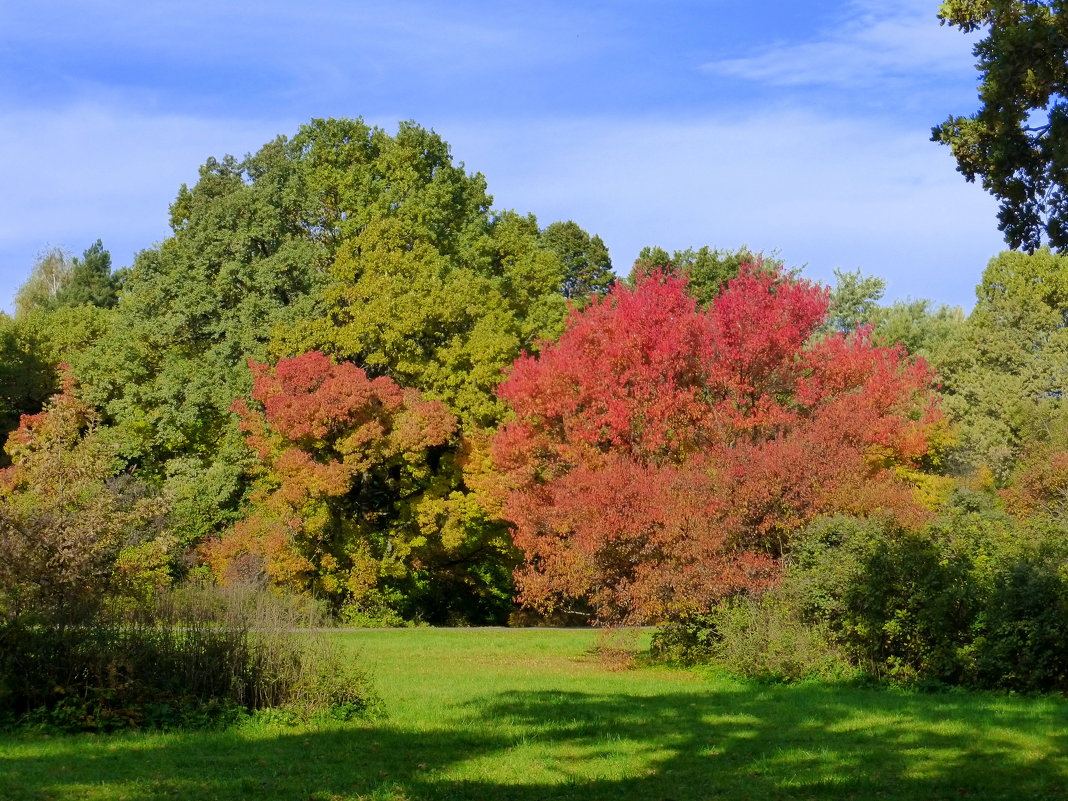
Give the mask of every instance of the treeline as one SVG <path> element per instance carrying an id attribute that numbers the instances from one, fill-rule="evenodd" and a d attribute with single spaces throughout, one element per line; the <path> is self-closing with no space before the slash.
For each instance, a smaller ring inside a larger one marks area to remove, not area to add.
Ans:
<path id="1" fill-rule="evenodd" d="M 742 603 L 776 604 L 784 629 L 820 631 L 828 653 L 876 674 L 963 682 L 998 673 L 975 655 L 990 642 L 997 590 L 1023 563 L 1044 565 L 1047 608 L 1068 609 L 1062 557 L 1068 478 L 1068 420 L 1061 391 L 1068 379 L 1068 263 L 1049 251 L 1001 254 L 984 272 L 972 314 L 918 300 L 883 305 L 881 280 L 842 272 L 835 288 L 822 287 L 747 249 L 643 250 L 618 284 L 604 243 L 570 220 L 542 226 L 532 214 L 494 210 L 483 177 L 454 164 L 441 137 L 409 122 L 392 135 L 356 120 L 316 120 L 243 159 L 209 160 L 170 206 L 171 236 L 116 273 L 100 241 L 76 259 L 56 250 L 43 255 L 16 298 L 16 315 L 0 320 L 0 421 L 11 436 L 0 495 L 0 606 L 6 613 L 89 589 L 116 599 L 140 597 L 184 578 L 265 584 L 318 599 L 346 623 L 505 623 L 519 599 L 537 614 L 617 622 L 674 622 L 696 642 L 723 644 Z M 969 599 L 884 596 L 884 611 L 842 612 L 881 573 L 872 566 L 918 541 L 930 550 L 932 566 L 963 558 L 954 588 L 972 581 Z M 957 611 L 922 631 L 939 655 L 902 653 L 895 643 L 917 647 L 917 611 L 933 604 Z M 815 583 L 805 565 L 823 570 L 818 596 L 783 589 Z M 1060 666 L 1040 686 L 1068 686 Z"/>

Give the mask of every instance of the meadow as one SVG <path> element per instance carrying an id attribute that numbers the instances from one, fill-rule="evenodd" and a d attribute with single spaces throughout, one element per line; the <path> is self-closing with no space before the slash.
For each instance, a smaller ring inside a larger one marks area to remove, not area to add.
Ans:
<path id="1" fill-rule="evenodd" d="M 698 669 L 677 669 L 603 658 L 597 651 L 600 634 L 592 631 L 448 629 L 354 631 L 336 634 L 371 673 L 382 701 L 377 718 L 352 722 L 292 726 L 257 719 L 228 730 L 60 736 L 33 732 L 0 738 L 0 797 L 6 801 L 152 801 L 175 798 L 227 801 L 252 798 L 303 801 L 414 801 L 418 799 L 651 799 L 683 801 L 702 799 L 1059 799 L 1068 796 L 1068 704 L 1060 697 L 1025 697 L 961 692 L 933 694 L 814 684 L 764 685 Z"/>

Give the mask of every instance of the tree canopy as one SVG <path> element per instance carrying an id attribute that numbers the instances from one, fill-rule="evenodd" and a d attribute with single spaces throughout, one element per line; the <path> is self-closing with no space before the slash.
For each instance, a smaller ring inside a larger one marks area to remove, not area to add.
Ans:
<path id="1" fill-rule="evenodd" d="M 564 270 L 558 256 L 542 244 L 535 218 L 510 212 L 493 213 L 484 178 L 453 163 L 448 145 L 438 135 L 413 123 L 402 123 L 394 136 L 353 119 L 317 119 L 302 127 L 293 138 L 280 137 L 245 158 L 208 159 L 195 186 L 181 188 L 171 208 L 172 237 L 139 254 L 128 276 L 113 321 L 95 344 L 73 360 L 87 400 L 101 409 L 108 433 L 145 476 L 167 487 L 177 524 L 192 541 L 236 520 L 252 458 L 238 430 L 230 402 L 253 388 L 247 360 L 260 363 L 317 349 L 445 401 L 467 426 L 493 425 L 503 409 L 493 393 L 503 368 L 522 350 L 560 329 L 567 305 L 561 292 Z"/>
<path id="2" fill-rule="evenodd" d="M 630 288 L 618 285 L 607 297 L 573 313 L 560 340 L 539 354 L 518 359 L 500 393 L 516 414 L 498 433 L 494 450 L 508 493 L 504 509 L 527 560 L 519 575 L 522 598 L 549 610 L 562 603 L 588 603 L 601 621 L 643 622 L 699 611 L 730 592 L 769 585 L 790 533 L 818 512 L 885 510 L 903 520 L 922 518 L 910 492 L 890 467 L 909 464 L 925 452 L 927 430 L 938 419 L 927 365 L 907 360 L 902 349 L 875 347 L 864 334 L 834 335 L 807 345 L 824 320 L 829 300 L 826 290 L 765 266 L 745 265 L 706 308 L 687 295 L 685 279 L 655 271 Z"/>
<path id="3" fill-rule="evenodd" d="M 951 146 L 960 172 L 970 181 L 978 180 L 999 202 L 998 223 L 1011 247 L 1033 251 L 1045 241 L 1056 250 L 1068 246 L 1068 116 L 1068 104 L 1065 99 L 1068 80 L 1068 21 L 1062 0 L 944 0 L 939 15 L 942 21 L 968 32 L 985 28 L 987 36 L 975 46 L 976 64 L 982 75 L 979 93 L 980 109 L 970 117 L 952 116 L 933 130 L 932 139 Z"/>

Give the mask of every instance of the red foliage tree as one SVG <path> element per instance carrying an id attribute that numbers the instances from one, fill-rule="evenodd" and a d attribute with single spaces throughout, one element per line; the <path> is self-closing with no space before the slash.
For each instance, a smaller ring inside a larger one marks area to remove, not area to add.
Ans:
<path id="1" fill-rule="evenodd" d="M 589 602 L 602 622 L 648 622 L 700 610 L 729 593 L 763 588 L 772 583 L 789 534 L 817 514 L 835 511 L 866 513 L 882 510 L 909 523 L 923 515 L 909 487 L 893 471 L 925 453 L 925 432 L 938 418 L 927 364 L 907 359 L 902 349 L 875 347 L 864 332 L 813 339 L 828 309 L 827 290 L 760 265 L 750 265 L 706 308 L 699 308 L 678 276 L 654 272 L 632 289 L 621 285 L 572 316 L 560 342 L 517 360 L 499 391 L 516 415 L 495 438 L 494 455 L 506 484 L 504 509 L 527 563 L 517 574 L 523 602 L 546 610 L 571 598 Z"/>
<path id="2" fill-rule="evenodd" d="M 254 378 L 252 397 L 260 408 L 252 408 L 242 399 L 233 404 L 249 443 L 261 460 L 262 474 L 249 516 L 203 550 L 215 573 L 223 578 L 263 572 L 276 584 L 317 590 L 341 604 L 359 601 L 373 591 L 383 575 L 402 576 L 427 540 L 418 523 L 420 505 L 432 480 L 431 450 L 451 439 L 456 420 L 441 402 L 424 400 L 417 390 L 401 388 L 389 378 L 369 379 L 363 370 L 350 363 L 335 364 L 320 352 L 281 360 L 275 368 L 250 362 Z"/>

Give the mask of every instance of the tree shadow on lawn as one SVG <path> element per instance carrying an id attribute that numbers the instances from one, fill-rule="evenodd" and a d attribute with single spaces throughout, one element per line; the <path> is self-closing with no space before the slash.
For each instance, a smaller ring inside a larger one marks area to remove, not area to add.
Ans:
<path id="1" fill-rule="evenodd" d="M 454 709 L 455 721 L 437 728 L 401 728 L 386 721 L 283 733 L 241 732 L 192 733 L 166 738 L 49 738 L 48 755 L 22 758 L 0 757 L 0 798 L 21 801 L 63 798 L 188 799 L 294 799 L 298 801 L 339 801 L 343 799 L 509 799 L 516 801 L 619 799 L 871 799 L 1062 799 L 1068 797 L 1068 705 L 1057 699 L 1018 699 L 993 696 L 917 695 L 820 687 L 748 687 L 736 691 L 703 689 L 659 695 L 517 692 L 492 695 Z"/>

